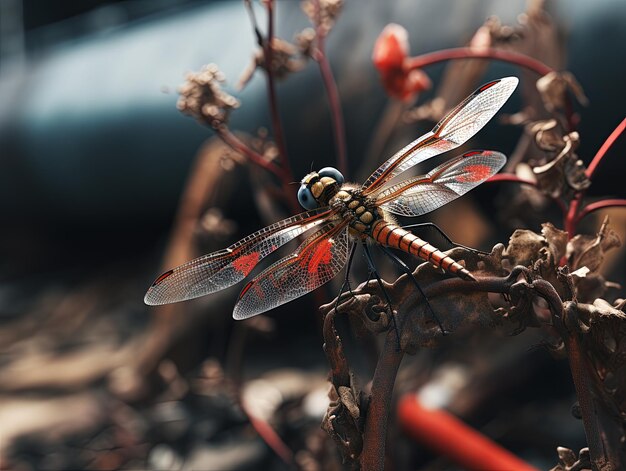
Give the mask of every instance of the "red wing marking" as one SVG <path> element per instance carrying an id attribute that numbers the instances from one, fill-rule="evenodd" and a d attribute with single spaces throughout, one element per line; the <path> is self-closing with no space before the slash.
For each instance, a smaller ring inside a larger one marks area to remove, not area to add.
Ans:
<path id="1" fill-rule="evenodd" d="M 332 254 L 331 250 L 333 245 L 331 241 L 327 239 L 320 241 L 315 247 L 314 252 L 308 262 L 308 273 L 316 273 L 318 270 L 321 264 L 327 265 L 331 262 Z M 302 262 L 307 262 L 305 258 Z"/>
<path id="2" fill-rule="evenodd" d="M 240 257 L 233 262 L 233 266 L 236 270 L 241 272 L 246 277 L 254 267 L 259 261 L 260 257 L 260 253 L 257 251 Z M 276 250 L 273 246 L 271 250 Z"/>
<path id="3" fill-rule="evenodd" d="M 478 165 L 468 165 L 462 170 L 467 173 L 459 175 L 455 180 L 462 183 L 475 182 L 481 182 L 487 179 L 494 173 L 492 168 L 489 166 L 476 164 Z"/>
<path id="4" fill-rule="evenodd" d="M 156 279 L 152 285 L 152 286 L 156 286 L 157 285 L 172 274 L 174 270 L 169 270 L 161 275 Z"/>
<path id="5" fill-rule="evenodd" d="M 227 288 L 244 279 L 258 262 L 278 248 L 311 229 L 325 223 L 328 217 L 332 216 L 335 211 L 327 207 L 323 207 L 296 215 L 268 226 L 244 238 L 227 248 L 192 260 L 160 276 L 147 292 L 144 301 L 149 305 L 160 305 L 195 298 Z"/>
<path id="6" fill-rule="evenodd" d="M 348 259 L 349 239 L 347 226 L 348 220 L 336 222 L 330 222 L 306 239 L 296 251 L 280 260 L 263 271 L 243 291 L 233 313 L 234 319 L 245 319 L 283 304 L 304 295 L 331 280 L 345 265 Z"/>
<path id="7" fill-rule="evenodd" d="M 242 290 L 239 296 L 239 299 L 241 299 L 245 294 L 252 286 L 254 283 L 254 281 L 251 281 L 247 283 Z"/>
<path id="8" fill-rule="evenodd" d="M 386 189 L 378 195 L 377 203 L 390 212 L 410 217 L 420 216 L 438 208 L 450 202 L 469 191 L 496 173 L 506 163 L 506 157 L 502 154 L 492 151 L 479 151 L 466 153 L 439 166 L 427 174 L 404 181 Z"/>
<path id="9" fill-rule="evenodd" d="M 479 92 L 482 92 L 489 88 L 490 88 L 500 82 L 500 80 L 495 80 L 493 81 L 488 83 L 479 88 Z"/>
<path id="10" fill-rule="evenodd" d="M 476 155 L 481 154 L 481 151 L 475 150 L 476 151 L 471 151 L 464 154 L 463 155 L 464 158 L 469 157 Z"/>

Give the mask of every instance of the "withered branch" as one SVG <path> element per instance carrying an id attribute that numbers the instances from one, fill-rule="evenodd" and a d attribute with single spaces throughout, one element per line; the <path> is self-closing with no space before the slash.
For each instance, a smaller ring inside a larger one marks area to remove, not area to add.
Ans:
<path id="1" fill-rule="evenodd" d="M 527 327 L 543 327 L 557 342 L 563 344 L 568 355 L 589 446 L 591 461 L 600 469 L 618 469 L 624 458 L 620 440 L 624 430 L 615 399 L 606 391 L 593 368 L 593 362 L 583 351 L 595 351 L 599 347 L 592 345 L 581 346 L 590 336 L 584 337 L 580 325 L 592 323 L 591 319 L 608 319 L 610 315 L 593 306 L 576 302 L 571 274 L 555 266 L 555 279 L 548 282 L 541 274 L 544 268 L 536 264 L 531 268 L 516 266 L 509 271 L 503 270 L 502 259 L 512 257 L 504 254 L 504 246 L 499 244 L 487 255 L 456 248 L 451 253 L 455 259 L 462 260 L 477 278 L 475 282 L 448 277 L 430 264 L 421 264 L 412 274 L 422 287 L 431 307 L 441 318 L 447 330 L 454 331 L 466 325 L 508 325 L 515 334 Z M 387 425 L 394 382 L 403 354 L 414 353 L 419 347 L 436 345 L 443 335 L 432 317 L 425 301 L 408 276 L 402 275 L 393 283 L 385 285 L 393 304 L 396 325 L 399 331 L 400 343 L 388 316 L 376 282 L 372 281 L 362 284 L 350 294 L 345 294 L 335 302 L 321 308 L 326 315 L 325 330 L 325 351 L 333 370 L 333 384 L 348 384 L 350 375 L 336 331 L 327 329 L 333 325 L 337 312 L 361 318 L 364 326 L 373 333 L 386 332 L 385 344 L 376 368 L 369 400 L 361 401 L 366 406 L 360 413 L 364 418 L 362 453 L 355 457 L 353 447 L 346 456 L 345 439 L 340 446 L 346 460 L 354 464 L 355 458 L 363 469 L 382 470 L 384 466 Z M 502 305 L 496 310 L 487 297 L 488 292 L 503 294 Z M 626 319 L 624 313 L 613 308 L 611 315 Z M 538 298 L 543 299 L 545 308 L 537 307 Z M 550 311 L 547 317 L 541 309 Z"/>

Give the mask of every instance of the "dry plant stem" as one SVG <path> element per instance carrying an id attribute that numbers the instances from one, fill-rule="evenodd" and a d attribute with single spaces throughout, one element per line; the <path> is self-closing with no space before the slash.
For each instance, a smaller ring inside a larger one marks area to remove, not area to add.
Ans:
<path id="1" fill-rule="evenodd" d="M 267 160 L 260 154 L 256 152 L 248 146 L 231 132 L 226 126 L 221 126 L 215 129 L 218 136 L 228 145 L 235 150 L 246 156 L 252 163 L 261 167 L 280 177 L 282 174 L 283 170 L 272 162 Z"/>
<path id="2" fill-rule="evenodd" d="M 337 149 L 338 168 L 344 176 L 348 176 L 349 172 L 347 158 L 347 151 L 344 120 L 337 86 L 332 73 L 331 67 L 325 52 L 325 34 L 320 17 L 321 11 L 320 0 L 316 0 L 316 5 L 318 20 L 318 26 L 316 30 L 316 37 L 317 47 L 313 57 L 318 64 L 324 85 L 327 93 L 331 114 L 335 142 Z"/>
<path id="3" fill-rule="evenodd" d="M 264 69 L 267 77 L 267 89 L 274 137 L 279 153 L 282 170 L 279 174 L 282 187 L 291 207 L 294 212 L 299 212 L 300 208 L 290 188 L 290 183 L 294 181 L 287 152 L 282 123 L 280 116 L 275 84 L 275 80 L 271 65 L 273 57 L 272 40 L 274 36 L 274 4 L 273 0 L 267 0 L 265 3 L 267 9 L 268 23 L 268 30 L 267 37 L 262 46 L 264 51 L 265 65 Z"/>
<path id="4" fill-rule="evenodd" d="M 540 61 L 526 55 L 497 49 L 488 48 L 482 49 L 465 47 L 463 48 L 456 48 L 446 49 L 430 53 L 407 59 L 405 65 L 406 70 L 420 69 L 439 62 L 455 59 L 493 59 L 514 64 L 525 68 L 535 72 L 541 76 L 553 71 L 553 69 Z"/>
<path id="5" fill-rule="evenodd" d="M 592 387 L 583 360 L 584 353 L 582 351 L 580 343 L 576 336 L 573 334 L 565 337 L 565 346 L 567 350 L 568 358 L 578 401 L 580 407 L 586 438 L 590 453 L 592 463 L 603 460 L 602 456 L 609 450 L 602 441 L 602 432 L 599 426 L 597 415 L 594 412 L 593 401 L 591 395 Z"/>
<path id="6" fill-rule="evenodd" d="M 391 328 L 387 333 L 383 349 L 374 374 L 371 392 L 371 398 L 365 424 L 363 450 L 360 459 L 362 470 L 383 470 L 385 461 L 385 447 L 388 419 L 392 402 L 391 399 L 397 374 L 404 352 L 398 348 L 398 343 L 395 331 Z"/>
<path id="7" fill-rule="evenodd" d="M 183 192 L 178 208 L 171 236 L 163 258 L 162 267 L 166 269 L 182 264 L 196 256 L 195 241 L 195 231 L 205 205 L 211 203 L 217 195 L 219 188 L 218 183 L 223 174 L 218 152 L 214 143 L 209 142 L 200 150 Z M 142 374 L 147 375 L 156 368 L 161 359 L 177 336 L 194 322 L 194 318 L 189 315 L 182 315 L 186 305 L 180 303 L 176 303 L 155 307 L 153 326 L 148 333 L 146 340 L 135 359 L 136 367 Z"/>

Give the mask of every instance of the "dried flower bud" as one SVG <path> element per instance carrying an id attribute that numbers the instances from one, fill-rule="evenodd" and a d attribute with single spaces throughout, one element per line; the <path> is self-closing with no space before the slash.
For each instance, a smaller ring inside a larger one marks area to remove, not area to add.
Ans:
<path id="1" fill-rule="evenodd" d="M 328 34 L 334 25 L 343 7 L 344 0 L 304 0 L 301 5 L 302 9 L 314 26 L 321 29 L 321 33 L 325 36 Z"/>
<path id="2" fill-rule="evenodd" d="M 532 123 L 528 126 L 528 130 L 529 134 L 534 135 L 537 146 L 542 150 L 556 152 L 560 151 L 564 146 L 563 137 L 557 126 L 558 124 L 554 118 L 549 120 L 539 121 Z"/>
<path id="3" fill-rule="evenodd" d="M 302 70 L 305 65 L 305 60 L 299 54 L 299 49 L 292 44 L 280 38 L 274 37 L 271 42 L 272 52 L 271 64 L 270 65 L 274 77 L 280 80 L 285 78 L 292 73 Z M 257 49 L 249 66 L 245 69 L 240 78 L 237 85 L 237 89 L 242 89 L 249 82 L 257 68 L 266 68 L 265 54 L 263 49 Z"/>
<path id="4" fill-rule="evenodd" d="M 311 57 L 313 54 L 314 47 L 316 36 L 316 31 L 312 28 L 306 28 L 295 36 L 295 41 L 300 52 L 303 56 L 307 57 Z"/>
<path id="5" fill-rule="evenodd" d="M 581 191 L 589 187 L 590 181 L 585 172 L 585 167 L 575 152 L 580 143 L 580 137 L 576 131 L 563 136 L 558 128 L 556 120 L 548 120 L 534 123 L 527 128 L 532 135 L 534 133 L 535 141 L 540 148 L 548 152 L 559 152 L 554 158 L 545 164 L 533 167 L 533 172 L 537 178 L 538 185 L 542 192 L 553 197 L 559 197 L 567 193 Z"/>
<path id="6" fill-rule="evenodd" d="M 384 28 L 375 43 L 372 58 L 374 64 L 380 73 L 382 82 L 387 94 L 393 97 L 408 101 L 418 93 L 431 88 L 431 80 L 421 69 L 405 70 L 404 65 L 409 53 L 408 33 L 402 26 L 391 23 Z"/>
<path id="7" fill-rule="evenodd" d="M 230 112 L 234 109 L 239 107 L 240 102 L 221 88 L 221 84 L 225 79 L 222 73 L 214 63 L 205 66 L 198 72 L 191 72 L 186 75 L 186 82 L 178 88 L 180 96 L 177 103 L 177 108 L 183 113 L 193 117 L 203 124 L 216 128 L 227 123 Z"/>
<path id="8" fill-rule="evenodd" d="M 581 86 L 570 72 L 551 72 L 537 80 L 536 86 L 540 94 L 545 107 L 548 111 L 553 112 L 566 109 L 567 105 L 567 92 L 570 90 L 581 104 L 585 105 L 589 102 L 583 91 Z"/>

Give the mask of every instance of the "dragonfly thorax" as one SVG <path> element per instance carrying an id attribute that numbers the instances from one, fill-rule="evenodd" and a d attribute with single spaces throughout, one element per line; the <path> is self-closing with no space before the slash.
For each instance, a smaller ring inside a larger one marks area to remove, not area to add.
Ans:
<path id="1" fill-rule="evenodd" d="M 360 237 L 371 234 L 371 231 L 375 223 L 384 217 L 382 210 L 377 206 L 373 200 L 362 195 L 359 187 L 348 185 L 343 185 L 340 189 L 330 201 L 331 206 L 338 208 L 343 219 L 349 220 L 352 235 Z"/>

